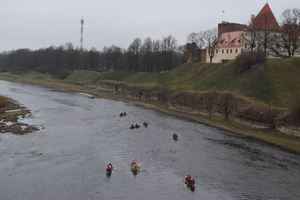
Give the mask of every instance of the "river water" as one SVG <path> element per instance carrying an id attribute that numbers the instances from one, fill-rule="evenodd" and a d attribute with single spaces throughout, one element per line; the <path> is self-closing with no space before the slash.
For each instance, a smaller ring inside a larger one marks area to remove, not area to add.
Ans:
<path id="1" fill-rule="evenodd" d="M 286 152 L 262 142 L 241 138 L 231 133 L 201 124 L 140 107 L 127 103 L 98 98 L 90 99 L 78 93 L 63 92 L 50 89 L 4 81 L 0 81 L 0 95 L 11 97 L 27 107 L 32 111 L 32 115 L 22 121 L 41 127 L 39 132 L 24 136 L 18 136 L 7 133 L 0 135 L 0 200 L 73 200 L 112 199 L 129 200 L 142 199 L 148 200 L 161 199 L 165 200 L 188 199 L 256 199 L 300 199 L 300 156 Z M 183 178 L 188 172 L 196 178 L 196 192 L 191 192 L 183 186 Z M 141 172 L 134 177 L 130 170 L 130 163 L 134 158 L 142 164 Z M 114 174 L 108 179 L 105 174 L 106 164 L 110 162 L 117 168 Z M 149 128 L 142 128 L 134 130 L 127 129 L 132 124 L 144 122 L 149 122 Z M 180 139 L 176 142 L 169 137 L 173 131 L 178 133 Z M 129 115 L 121 119 L 118 114 L 125 111 Z"/>

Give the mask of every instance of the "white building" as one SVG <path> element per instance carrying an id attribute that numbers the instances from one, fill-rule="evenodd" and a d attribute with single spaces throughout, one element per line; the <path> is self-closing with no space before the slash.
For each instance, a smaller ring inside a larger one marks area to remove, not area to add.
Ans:
<path id="1" fill-rule="evenodd" d="M 244 31 L 235 31 L 231 32 L 227 32 L 223 33 L 219 36 L 218 41 L 217 48 L 216 48 L 214 56 L 212 60 L 213 63 L 218 63 L 225 62 L 229 60 L 233 60 L 234 59 L 245 50 L 245 44 Z M 208 53 L 207 54 L 206 61 L 210 63 L 210 61 Z"/>

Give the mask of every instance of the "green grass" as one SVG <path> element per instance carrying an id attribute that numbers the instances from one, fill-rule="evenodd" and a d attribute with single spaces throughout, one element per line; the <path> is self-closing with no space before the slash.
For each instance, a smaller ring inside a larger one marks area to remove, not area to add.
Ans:
<path id="1" fill-rule="evenodd" d="M 293 137 L 274 131 L 266 131 L 247 128 L 210 116 L 198 116 L 185 112 L 170 110 L 166 107 L 155 103 L 141 100 L 135 101 L 119 93 L 114 93 L 94 87 L 90 87 L 80 84 L 100 80 L 106 80 L 130 85 L 147 86 L 165 86 L 177 90 L 208 91 L 206 90 L 227 91 L 243 96 L 266 102 L 284 107 L 292 107 L 300 96 L 300 58 L 280 60 L 268 60 L 266 64 L 261 66 L 257 66 L 242 74 L 235 73 L 234 64 L 231 62 L 224 64 L 202 64 L 198 63 L 188 64 L 184 64 L 168 73 L 138 73 L 120 72 L 116 73 L 112 72 L 101 73 L 90 71 L 78 71 L 62 81 L 55 79 L 50 75 L 37 73 L 33 72 L 25 74 L 13 75 L 15 74 L 0 74 L 0 79 L 9 80 L 25 83 L 40 85 L 53 88 L 59 88 L 64 90 L 85 92 L 96 95 L 100 97 L 133 102 L 139 105 L 143 105 L 149 108 L 153 108 L 161 111 L 192 119 L 200 122 L 205 123 L 234 132 L 238 133 L 246 137 L 260 139 L 282 147 L 295 152 L 300 153 L 300 142 L 299 138 Z"/>
<path id="2" fill-rule="evenodd" d="M 273 105 L 283 107 L 292 107 L 300 103 L 300 58 L 292 58 L 290 59 L 269 59 L 265 64 L 252 67 L 250 70 L 242 74 L 236 73 L 234 62 L 216 64 L 186 63 L 169 72 L 155 73 L 135 72 L 107 72 L 101 73 L 89 71 L 78 71 L 68 77 L 66 81 L 77 83 L 86 83 L 98 80 L 107 80 L 132 85 L 147 87 L 166 87 L 173 90 L 184 91 L 205 91 L 212 90 L 222 92 L 229 92 Z"/>
<path id="3" fill-rule="evenodd" d="M 84 70 L 78 70 L 65 79 L 66 82 L 76 83 L 81 84 L 85 84 L 93 81 L 97 79 L 100 75 L 100 73 L 99 72 Z"/>
<path id="4" fill-rule="evenodd" d="M 274 97 L 273 103 L 275 104 L 292 107 L 296 105 L 300 105 L 300 58 L 293 58 L 286 60 L 273 60 L 268 62 L 267 71 L 271 78 L 274 90 L 273 90 L 275 98 Z"/>
<path id="5" fill-rule="evenodd" d="M 56 81 L 53 77 L 52 75 L 48 74 L 43 74 L 36 72 L 28 72 L 30 73 L 23 74 L 22 77 L 26 79 L 44 80 L 51 81 Z"/>
<path id="6" fill-rule="evenodd" d="M 151 87 L 159 86 L 160 84 L 160 79 L 165 75 L 162 73 L 153 73 L 139 72 L 133 73 L 135 72 L 104 72 L 99 76 L 99 80 L 111 80 L 126 83 L 134 85 L 150 86 Z"/>

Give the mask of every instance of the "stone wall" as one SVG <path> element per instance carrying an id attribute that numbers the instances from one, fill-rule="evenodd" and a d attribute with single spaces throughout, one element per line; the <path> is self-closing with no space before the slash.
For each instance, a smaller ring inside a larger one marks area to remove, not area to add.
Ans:
<path id="1" fill-rule="evenodd" d="M 97 87 L 101 87 L 112 92 L 120 93 L 130 98 L 151 101 L 165 105 L 171 109 L 194 114 L 208 115 L 223 119 L 252 128 L 265 129 L 274 129 L 289 134 L 300 137 L 300 127 L 290 115 L 287 110 L 273 107 L 236 96 L 230 93 L 204 92 L 176 92 L 160 88 L 146 88 L 134 86 L 130 86 L 123 84 L 112 83 L 105 81 L 99 81 L 94 83 Z"/>
<path id="2" fill-rule="evenodd" d="M 186 62 L 190 63 L 195 62 L 199 62 L 201 60 L 201 56 L 200 51 L 196 45 L 195 43 L 187 43 L 186 46 Z"/>

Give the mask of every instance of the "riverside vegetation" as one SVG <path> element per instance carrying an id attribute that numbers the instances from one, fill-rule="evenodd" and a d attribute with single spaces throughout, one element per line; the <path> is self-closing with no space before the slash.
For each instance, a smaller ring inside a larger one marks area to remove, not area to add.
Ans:
<path id="1" fill-rule="evenodd" d="M 76 91 L 87 92 L 101 97 L 125 100 L 177 115 L 189 118 L 238 133 L 246 137 L 259 139 L 277 145 L 294 152 L 300 153 L 300 119 L 299 104 L 300 94 L 300 58 L 292 58 L 288 59 L 269 59 L 264 63 L 254 65 L 244 73 L 237 73 L 235 62 L 216 64 L 186 63 L 168 72 L 100 72 L 84 70 L 78 70 L 71 74 L 67 78 L 60 80 L 53 78 L 53 75 L 32 72 L 19 74 L 3 73 L 0 78 L 5 79 Z"/>

